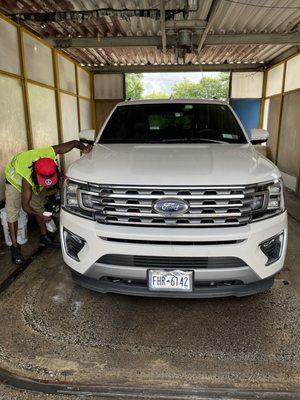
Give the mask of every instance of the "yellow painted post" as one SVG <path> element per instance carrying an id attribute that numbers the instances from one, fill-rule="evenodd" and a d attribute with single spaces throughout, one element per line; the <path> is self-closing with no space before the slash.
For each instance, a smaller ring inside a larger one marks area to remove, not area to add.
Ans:
<path id="1" fill-rule="evenodd" d="M 28 149 L 33 149 L 33 136 L 30 109 L 28 92 L 27 79 L 27 73 L 26 69 L 25 56 L 23 36 L 23 29 L 19 26 L 17 27 L 18 31 L 19 51 L 19 55 L 21 64 L 22 86 L 24 106 L 25 115 L 25 119 L 27 135 Z"/>
<path id="2" fill-rule="evenodd" d="M 61 112 L 60 91 L 60 83 L 59 74 L 58 63 L 57 54 L 54 48 L 52 50 L 53 67 L 54 75 L 55 92 L 56 96 L 55 97 L 56 101 L 57 121 L 58 131 L 58 135 L 59 143 L 63 143 L 62 124 Z"/>
<path id="3" fill-rule="evenodd" d="M 58 139 L 59 143 L 63 143 L 62 118 L 61 106 L 60 91 L 60 80 L 59 75 L 58 62 L 57 53 L 55 49 L 53 47 L 52 52 L 53 67 L 54 75 L 55 94 L 56 108 L 57 125 L 58 131 Z M 61 169 L 64 170 L 65 168 L 65 160 L 63 156 L 60 157 Z"/>
<path id="4" fill-rule="evenodd" d="M 261 129 L 263 126 L 264 115 L 265 109 L 266 89 L 267 81 L 267 71 L 264 71 L 263 74 L 263 81 L 262 94 L 260 112 L 259 125 Z"/>
<path id="5" fill-rule="evenodd" d="M 96 113 L 94 95 L 94 77 L 93 73 L 90 72 L 89 74 L 90 80 L 90 94 L 91 92 L 90 98 L 91 96 L 90 103 L 91 107 L 92 123 L 92 128 L 95 129 L 96 129 Z"/>
<path id="6" fill-rule="evenodd" d="M 284 90 L 286 73 L 287 61 L 284 61 L 284 65 L 282 83 L 281 92 L 281 96 L 280 111 L 279 115 L 278 132 L 278 137 L 277 144 L 275 162 L 277 166 L 278 163 L 278 159 L 279 151 L 281 136 L 281 126 L 283 109 L 284 97 Z"/>
<path id="7" fill-rule="evenodd" d="M 75 65 L 75 71 L 76 87 L 77 101 L 77 105 L 78 121 L 78 125 L 79 131 L 81 130 L 81 126 L 80 113 L 79 94 L 79 89 L 78 72 L 78 67 L 79 66 Z"/>

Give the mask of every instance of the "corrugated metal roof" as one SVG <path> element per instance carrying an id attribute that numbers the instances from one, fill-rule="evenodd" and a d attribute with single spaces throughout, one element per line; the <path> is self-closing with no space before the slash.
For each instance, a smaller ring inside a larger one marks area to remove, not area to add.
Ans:
<path id="1" fill-rule="evenodd" d="M 209 33 L 227 34 L 232 33 L 285 33 L 300 32 L 300 0 L 223 0 L 222 5 L 217 13 Z M 134 17 L 123 19 L 113 16 L 106 16 L 96 20 L 90 20 L 79 23 L 70 21 L 50 22 L 43 23 L 27 21 L 23 24 L 41 37 L 93 37 L 122 36 L 160 36 L 160 21 L 150 18 Z M 123 65 L 172 64 L 176 63 L 173 50 L 168 50 L 165 54 L 160 50 L 154 47 L 106 48 L 93 49 L 89 48 L 74 49 L 73 47 L 63 51 L 82 64 L 101 65 Z M 123 9 L 148 9 L 159 8 L 160 0 L 20 0 L 16 1 L 0 0 L 0 10 L 5 14 L 32 12 L 71 11 L 84 11 L 102 8 Z M 269 61 L 292 46 L 288 45 L 228 45 L 226 46 L 204 46 L 200 54 L 192 53 L 186 55 L 185 63 L 249 63 Z M 188 19 L 194 19 L 203 20 L 207 19 L 212 0 L 197 1 L 193 0 L 189 2 L 191 9 L 196 10 L 188 13 Z M 185 0 L 168 0 L 165 4 L 166 10 L 183 9 L 185 4 Z M 175 15 L 174 20 L 184 19 L 182 13 Z"/>
<path id="2" fill-rule="evenodd" d="M 107 65 L 105 64 L 116 65 L 147 65 L 148 61 L 152 65 L 168 65 L 176 63 L 174 52 L 169 50 L 164 54 L 158 49 L 153 47 L 141 48 L 136 48 L 132 47 L 128 48 L 121 48 L 84 49 L 73 49 L 64 50 L 64 52 L 83 64 L 90 66 Z M 256 45 L 248 46 L 244 45 L 242 46 L 205 46 L 199 56 L 192 53 L 186 55 L 186 64 L 190 63 L 194 64 L 201 63 L 213 64 L 234 63 L 260 63 L 268 61 L 274 58 L 292 46 L 279 45 L 275 46 Z"/>

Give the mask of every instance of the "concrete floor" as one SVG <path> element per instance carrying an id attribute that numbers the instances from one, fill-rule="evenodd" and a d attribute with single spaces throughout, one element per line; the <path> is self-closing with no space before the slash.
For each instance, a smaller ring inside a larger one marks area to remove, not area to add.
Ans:
<path id="1" fill-rule="evenodd" d="M 93 397 L 81 396 L 82 397 L 68 396 L 69 395 L 63 396 L 40 394 L 35 392 L 31 392 L 20 390 L 14 389 L 5 385 L 0 385 L 0 400 L 85 400 L 85 399 L 89 400 L 93 400 Z M 104 400 L 106 399 L 102 399 L 100 400 Z"/>
<path id="2" fill-rule="evenodd" d="M 278 277 L 272 290 L 264 294 L 240 299 L 183 300 L 140 298 L 94 293 L 74 285 L 68 270 L 63 264 L 59 251 L 50 249 L 42 253 L 27 269 L 0 297 L 0 367 L 24 376 L 52 381 L 82 382 L 163 388 L 228 387 L 276 390 L 298 388 L 300 383 L 300 328 L 299 324 L 300 296 L 300 224 L 299 199 L 288 193 L 289 210 L 293 217 L 289 218 L 289 240 L 287 257 L 284 270 Z M 9 397 L 13 390 L 0 386 L 0 399 L 17 399 L 36 398 L 23 392 L 17 392 Z"/>
<path id="3" fill-rule="evenodd" d="M 1 262 L 0 273 L 0 284 L 11 274 L 18 268 L 11 262 L 11 254 L 8 248 L 4 242 L 0 246 L 0 258 Z M 38 250 L 38 241 L 39 235 L 37 231 L 35 230 L 28 235 L 28 242 L 22 246 L 22 254 L 25 260 L 29 260 Z"/>

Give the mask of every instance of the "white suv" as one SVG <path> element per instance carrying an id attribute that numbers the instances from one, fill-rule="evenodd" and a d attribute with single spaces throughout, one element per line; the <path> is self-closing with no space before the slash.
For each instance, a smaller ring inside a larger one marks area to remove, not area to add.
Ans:
<path id="1" fill-rule="evenodd" d="M 254 149 L 236 115 L 227 103 L 218 101 L 170 100 L 166 101 L 129 101 L 118 104 L 99 133 L 92 152 L 77 161 L 68 169 L 64 189 L 64 199 L 61 214 L 61 235 L 64 261 L 70 267 L 75 281 L 85 287 L 105 293 L 110 292 L 146 296 L 175 297 L 196 297 L 243 296 L 265 291 L 273 285 L 274 277 L 283 267 L 287 241 L 287 214 L 285 210 L 281 178 L 278 168 Z M 252 143 L 264 143 L 268 137 L 267 131 L 255 129 L 252 133 Z"/>

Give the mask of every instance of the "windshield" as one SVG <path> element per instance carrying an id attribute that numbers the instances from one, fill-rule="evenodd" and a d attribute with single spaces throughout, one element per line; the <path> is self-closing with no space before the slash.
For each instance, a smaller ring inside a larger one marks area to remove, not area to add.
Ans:
<path id="1" fill-rule="evenodd" d="M 244 134 L 236 119 L 228 106 L 216 104 L 174 103 L 172 104 L 164 103 L 150 104 L 131 104 L 117 107 L 108 122 L 99 140 L 99 143 L 245 143 L 247 142 Z"/>

